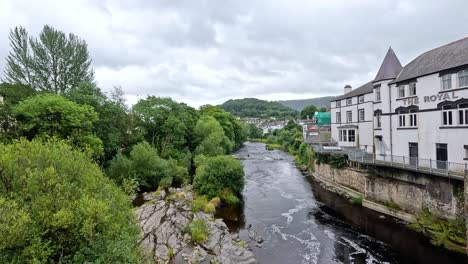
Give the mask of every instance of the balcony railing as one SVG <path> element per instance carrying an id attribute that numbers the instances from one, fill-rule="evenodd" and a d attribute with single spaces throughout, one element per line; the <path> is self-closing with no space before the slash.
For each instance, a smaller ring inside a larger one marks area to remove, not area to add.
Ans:
<path id="1" fill-rule="evenodd" d="M 348 160 L 368 164 L 373 164 L 399 168 L 427 173 L 462 180 L 468 173 L 468 167 L 467 163 L 459 163 L 429 159 L 425 159 L 401 156 L 393 155 L 376 155 L 360 151 L 353 152 L 348 152 Z"/>

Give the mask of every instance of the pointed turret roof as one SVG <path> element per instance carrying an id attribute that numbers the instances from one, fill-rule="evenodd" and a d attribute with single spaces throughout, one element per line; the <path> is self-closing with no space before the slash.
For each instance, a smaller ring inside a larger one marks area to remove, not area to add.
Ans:
<path id="1" fill-rule="evenodd" d="M 402 66 L 399 60 L 391 47 L 390 47 L 387 53 L 377 74 L 373 82 L 378 82 L 378 81 L 394 79 L 396 78 L 402 69 Z"/>

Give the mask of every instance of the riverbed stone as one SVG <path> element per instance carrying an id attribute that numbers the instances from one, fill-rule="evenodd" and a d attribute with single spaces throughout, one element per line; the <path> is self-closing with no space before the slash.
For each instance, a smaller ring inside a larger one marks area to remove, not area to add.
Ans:
<path id="1" fill-rule="evenodd" d="M 228 264 L 233 263 L 248 264 L 257 263 L 253 253 L 247 248 L 242 247 L 237 241 L 239 237 L 230 234 L 226 225 L 221 219 L 214 219 L 214 215 L 202 212 L 192 213 L 190 204 L 193 199 L 193 194 L 191 186 L 187 186 L 183 188 L 171 188 L 159 192 L 160 194 L 164 192 L 164 195 L 143 194 L 146 202 L 135 211 L 139 221 L 141 233 L 140 245 L 146 257 L 157 263 L 219 263 Z M 190 235 L 184 232 L 185 227 L 189 225 L 193 220 L 199 218 L 206 220 L 209 233 L 206 241 L 201 243 L 195 243 L 191 241 Z"/>

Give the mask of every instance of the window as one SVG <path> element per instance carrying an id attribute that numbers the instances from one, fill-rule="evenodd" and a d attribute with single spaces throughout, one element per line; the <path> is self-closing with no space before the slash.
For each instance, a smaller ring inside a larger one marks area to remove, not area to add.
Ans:
<path id="1" fill-rule="evenodd" d="M 410 83 L 409 86 L 409 96 L 415 96 L 416 94 L 416 82 L 412 82 L 414 83 Z"/>
<path id="2" fill-rule="evenodd" d="M 337 101 L 336 102 L 336 107 L 341 107 L 341 100 Z"/>
<path id="3" fill-rule="evenodd" d="M 446 74 L 442 76 L 441 79 L 442 90 L 447 90 L 452 88 L 452 74 Z"/>
<path id="4" fill-rule="evenodd" d="M 352 122 L 352 111 L 347 111 L 347 121 L 348 123 Z"/>
<path id="5" fill-rule="evenodd" d="M 379 113 L 377 113 L 375 117 L 376 121 L 376 128 L 381 128 L 381 114 Z"/>
<path id="6" fill-rule="evenodd" d="M 336 115 L 336 123 L 341 123 L 341 112 L 337 112 Z"/>
<path id="7" fill-rule="evenodd" d="M 463 70 L 459 72 L 458 73 L 458 87 L 467 87 L 468 85 L 468 68 L 467 70 Z"/>
<path id="8" fill-rule="evenodd" d="M 346 101 L 347 106 L 348 105 L 351 105 L 352 103 L 352 98 L 348 98 Z"/>
<path id="9" fill-rule="evenodd" d="M 468 103 L 464 103 L 466 104 L 459 104 L 458 107 L 459 108 L 458 113 L 459 121 L 459 125 L 468 125 Z"/>
<path id="10" fill-rule="evenodd" d="M 376 87 L 378 88 L 375 88 L 375 100 L 377 101 L 381 101 L 381 98 L 380 87 Z"/>
<path id="11" fill-rule="evenodd" d="M 453 121 L 452 114 L 451 106 L 445 106 L 443 107 L 442 116 L 442 125 L 446 126 L 453 125 Z"/>
<path id="12" fill-rule="evenodd" d="M 339 137 L 341 138 L 338 140 L 345 142 L 347 141 L 347 130 L 340 130 Z"/>
<path id="13" fill-rule="evenodd" d="M 364 121 L 365 117 L 365 114 L 364 109 L 359 109 L 358 112 L 358 121 Z"/>
<path id="14" fill-rule="evenodd" d="M 399 86 L 398 87 L 398 97 L 400 98 L 405 97 L 405 86 L 403 85 Z"/>
<path id="15" fill-rule="evenodd" d="M 362 95 L 358 97 L 358 102 L 360 103 L 364 103 L 364 95 Z"/>
<path id="16" fill-rule="evenodd" d="M 405 127 L 406 123 L 406 116 L 400 112 L 399 115 L 399 127 Z"/>
<path id="17" fill-rule="evenodd" d="M 464 145 L 464 155 L 465 153 L 464 158 L 466 160 L 468 160 L 468 145 Z"/>
<path id="18" fill-rule="evenodd" d="M 410 124 L 408 124 L 412 127 L 416 127 L 417 125 L 417 114 L 415 113 L 411 113 L 409 114 L 409 118 Z"/>
<path id="19" fill-rule="evenodd" d="M 348 130 L 348 142 L 355 142 L 355 130 Z"/>

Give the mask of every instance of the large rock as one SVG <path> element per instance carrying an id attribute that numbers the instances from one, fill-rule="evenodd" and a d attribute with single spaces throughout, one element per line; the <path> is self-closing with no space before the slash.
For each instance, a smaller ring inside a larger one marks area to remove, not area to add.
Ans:
<path id="1" fill-rule="evenodd" d="M 248 249 L 241 246 L 236 240 L 236 236 L 230 234 L 226 225 L 221 219 L 214 219 L 213 214 L 208 214 L 201 212 L 194 214 L 191 210 L 191 202 L 194 197 L 190 186 L 182 188 L 169 188 L 168 192 L 162 191 L 158 194 L 143 194 L 146 202 L 135 211 L 138 218 L 142 235 L 140 243 L 144 253 L 148 258 L 157 263 L 169 263 L 172 258 L 172 263 L 215 263 L 232 264 L 236 263 L 245 264 L 257 263 L 252 252 Z M 209 235 L 206 241 L 202 243 L 192 243 L 189 235 L 184 233 L 184 228 L 190 224 L 193 220 L 200 218 L 205 219 L 209 230 Z"/>

